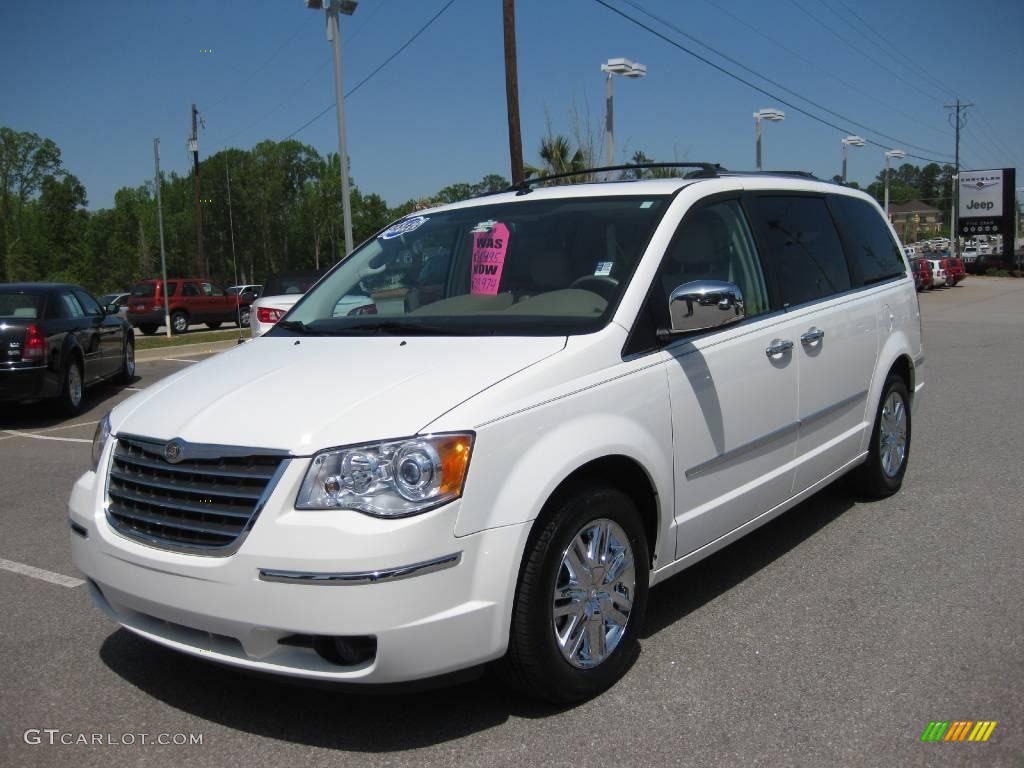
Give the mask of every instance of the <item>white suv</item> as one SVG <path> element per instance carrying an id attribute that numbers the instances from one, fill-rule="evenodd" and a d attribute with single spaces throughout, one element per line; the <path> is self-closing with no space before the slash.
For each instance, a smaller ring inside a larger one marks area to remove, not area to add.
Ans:
<path id="1" fill-rule="evenodd" d="M 164 379 L 117 406 L 97 428 L 92 468 L 74 486 L 69 504 L 73 555 L 97 604 L 121 625 L 160 644 L 237 667 L 323 681 L 389 683 L 474 671 L 489 661 L 513 684 L 547 699 L 571 703 L 601 692 L 625 673 L 642 629 L 649 588 L 730 543 L 852 470 L 858 493 L 881 497 L 900 489 L 910 450 L 912 406 L 923 385 L 920 315 L 914 283 L 896 236 L 875 201 L 858 191 L 797 175 L 731 174 L 708 165 L 683 178 L 519 189 L 416 213 L 387 228 L 337 265 L 267 335 Z M 338 304 L 356 292 L 371 297 L 377 314 L 338 313 Z"/>

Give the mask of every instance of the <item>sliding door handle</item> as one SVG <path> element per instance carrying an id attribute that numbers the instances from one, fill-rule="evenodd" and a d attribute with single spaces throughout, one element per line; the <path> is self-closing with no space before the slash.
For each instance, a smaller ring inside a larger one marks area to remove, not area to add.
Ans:
<path id="1" fill-rule="evenodd" d="M 808 346 L 817 342 L 824 338 L 825 332 L 822 330 L 814 328 L 801 335 L 800 339 L 803 345 Z"/>
<path id="2" fill-rule="evenodd" d="M 792 341 L 788 340 L 780 340 L 774 342 L 764 350 L 766 355 L 770 357 L 782 354 L 793 349 L 794 345 Z"/>

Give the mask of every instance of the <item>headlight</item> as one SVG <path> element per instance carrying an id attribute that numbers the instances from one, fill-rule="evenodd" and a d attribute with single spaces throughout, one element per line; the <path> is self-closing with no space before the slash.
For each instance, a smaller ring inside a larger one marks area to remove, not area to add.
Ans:
<path id="1" fill-rule="evenodd" d="M 110 428 L 109 411 L 98 423 L 93 437 L 91 454 L 92 460 L 92 470 L 96 471 L 107 439 L 110 435 Z"/>
<path id="2" fill-rule="evenodd" d="M 423 512 L 461 496 L 473 443 L 473 434 L 434 435 L 327 450 L 315 455 L 301 487 L 296 503 L 297 509 L 348 509 L 382 517 L 399 517 Z"/>

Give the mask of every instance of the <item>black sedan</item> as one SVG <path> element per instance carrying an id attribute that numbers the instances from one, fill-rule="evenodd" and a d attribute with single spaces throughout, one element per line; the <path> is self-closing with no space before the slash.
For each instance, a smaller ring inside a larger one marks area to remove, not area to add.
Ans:
<path id="1" fill-rule="evenodd" d="M 0 285 L 0 404 L 54 398 L 65 413 L 73 415 L 81 411 L 84 387 L 110 378 L 128 382 L 134 378 L 135 367 L 133 331 L 131 325 L 117 314 L 117 306 L 103 306 L 84 289 L 76 285 L 41 283 L 8 283 Z"/>

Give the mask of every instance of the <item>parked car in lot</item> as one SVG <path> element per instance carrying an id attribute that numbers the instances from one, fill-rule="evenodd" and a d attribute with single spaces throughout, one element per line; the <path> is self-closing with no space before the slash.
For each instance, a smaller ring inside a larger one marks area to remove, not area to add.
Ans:
<path id="1" fill-rule="evenodd" d="M 226 293 L 230 295 L 240 295 L 244 301 L 253 302 L 261 295 L 263 286 L 259 284 L 245 284 L 243 285 L 230 286 L 225 289 Z"/>
<path id="2" fill-rule="evenodd" d="M 325 269 L 286 272 L 273 275 L 269 278 L 263 296 L 254 303 L 250 314 L 250 326 L 254 338 L 267 332 L 293 307 L 307 290 L 329 270 Z M 376 306 L 367 295 L 365 291 L 357 287 L 357 292 L 342 298 L 335 309 L 337 316 L 345 315 L 351 312 L 359 314 L 375 314 L 377 310 Z"/>
<path id="3" fill-rule="evenodd" d="M 17 403 L 48 399 L 54 399 L 65 414 L 74 415 L 81 411 L 84 388 L 107 379 L 132 380 L 135 371 L 134 338 L 130 324 L 119 316 L 115 305 L 101 306 L 89 292 L 77 285 L 41 283 L 0 283 L 0 342 L 4 351 L 0 363 L 0 403 Z"/>
<path id="4" fill-rule="evenodd" d="M 930 266 L 927 259 L 920 258 L 910 260 L 911 269 L 914 277 L 916 290 L 920 291 L 932 288 L 933 282 Z"/>
<path id="5" fill-rule="evenodd" d="M 130 297 L 130 293 L 110 293 L 99 297 L 98 301 L 103 308 L 115 305 L 119 314 L 123 317 L 127 316 L 128 306 L 128 301 Z"/>
<path id="6" fill-rule="evenodd" d="M 167 280 L 167 296 L 165 301 L 163 281 L 155 279 L 141 281 L 131 289 L 127 319 L 147 335 L 152 335 L 165 321 L 165 311 L 169 308 L 170 323 L 173 333 L 184 333 L 192 323 L 204 323 L 211 329 L 219 328 L 224 322 L 237 323 L 240 328 L 248 324 L 250 302 L 242 295 L 230 295 L 219 287 L 205 280 L 192 278 L 173 278 Z"/>
<path id="7" fill-rule="evenodd" d="M 69 504 L 72 554 L 95 602 L 113 619 L 143 637 L 208 661 L 324 682 L 391 683 L 462 672 L 490 663 L 512 684 L 545 699 L 574 703 L 607 689 L 630 668 L 642 629 L 649 588 L 734 541 L 849 472 L 861 495 L 884 496 L 900 490 L 911 447 L 912 413 L 924 383 L 919 304 L 899 241 L 875 200 L 859 191 L 798 175 L 729 173 L 707 163 L 686 178 L 539 187 L 533 181 L 512 191 L 418 212 L 388 227 L 332 268 L 266 336 L 188 368 L 120 404 L 98 425 L 90 469 L 76 482 Z M 365 290 L 379 314 L 338 313 L 338 305 Z"/>
<path id="8" fill-rule="evenodd" d="M 947 275 L 947 284 L 953 286 L 957 285 L 963 280 L 966 275 L 966 270 L 962 260 L 956 257 L 950 257 L 945 259 L 945 267 Z"/>
<path id="9" fill-rule="evenodd" d="M 944 259 L 933 258 L 927 260 L 932 276 L 932 286 L 936 288 L 945 286 L 947 281 L 946 272 L 944 265 Z"/>

